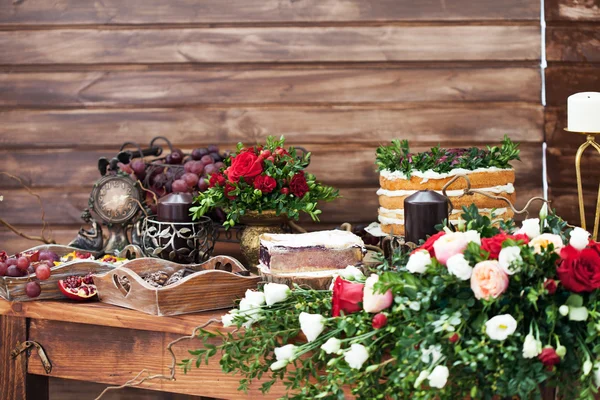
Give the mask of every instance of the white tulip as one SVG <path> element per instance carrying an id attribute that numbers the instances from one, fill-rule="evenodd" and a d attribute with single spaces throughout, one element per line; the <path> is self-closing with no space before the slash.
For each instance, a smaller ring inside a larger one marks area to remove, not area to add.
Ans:
<path id="1" fill-rule="evenodd" d="M 496 315 L 485 323 L 486 329 L 486 334 L 493 340 L 503 341 L 509 336 L 513 334 L 517 327 L 517 322 L 510 314 Z"/>
<path id="2" fill-rule="evenodd" d="M 412 254 L 409 258 L 409 260 L 406 266 L 407 270 L 412 273 L 417 273 L 421 274 L 425 272 L 427 268 L 431 263 L 431 258 L 429 252 L 425 250 L 421 250 Z"/>
<path id="3" fill-rule="evenodd" d="M 525 338 L 522 351 L 523 357 L 528 359 L 535 358 L 541 353 L 542 349 L 542 343 L 534 337 L 531 331 Z"/>
<path id="4" fill-rule="evenodd" d="M 481 245 L 481 237 L 479 232 L 474 230 L 469 230 L 463 233 L 467 240 L 467 243 L 472 242 L 477 243 L 475 244 Z"/>
<path id="5" fill-rule="evenodd" d="M 265 304 L 265 295 L 263 292 L 255 291 L 248 289 L 245 294 L 245 298 L 248 302 L 259 306 Z"/>
<path id="6" fill-rule="evenodd" d="M 500 266 L 507 275 L 512 275 L 515 273 L 520 271 L 520 267 L 516 266 L 511 266 L 511 264 L 521 262 L 522 260 L 520 253 L 521 250 L 519 246 L 510 246 L 501 249 L 498 260 Z"/>
<path id="7" fill-rule="evenodd" d="M 350 367 L 354 369 L 360 369 L 364 363 L 368 358 L 369 355 L 366 347 L 360 344 L 352 344 L 350 350 L 344 353 L 344 358 Z"/>
<path id="8" fill-rule="evenodd" d="M 565 305 L 561 305 L 558 310 L 561 315 L 563 316 L 567 316 L 569 313 L 569 306 Z"/>
<path id="9" fill-rule="evenodd" d="M 438 365 L 433 370 L 428 376 L 429 386 L 436 388 L 441 389 L 446 385 L 449 375 L 449 370 L 446 366 Z"/>
<path id="10" fill-rule="evenodd" d="M 277 303 L 285 301 L 291 293 L 290 289 L 287 285 L 275 283 L 268 283 L 263 287 L 265 297 L 266 305 L 270 306 Z"/>
<path id="11" fill-rule="evenodd" d="M 465 258 L 463 254 L 457 254 L 452 256 L 447 260 L 446 265 L 449 273 L 464 281 L 469 280 L 471 277 L 473 269 Z"/>
<path id="12" fill-rule="evenodd" d="M 299 316 L 300 327 L 302 331 L 307 338 L 308 342 L 314 341 L 323 331 L 325 327 L 325 322 L 326 318 L 319 314 L 310 314 L 303 311 Z"/>
<path id="13" fill-rule="evenodd" d="M 522 227 L 517 233 L 521 234 L 525 234 L 531 239 L 535 238 L 541 234 L 540 223 L 539 218 L 534 218 L 530 219 L 527 219 L 522 222 Z"/>
<path id="14" fill-rule="evenodd" d="M 340 351 L 341 345 L 342 342 L 338 339 L 333 337 L 329 339 L 322 345 L 321 344 L 321 349 L 327 353 L 328 354 L 336 354 Z"/>
<path id="15" fill-rule="evenodd" d="M 586 321 L 588 317 L 588 311 L 586 307 L 569 307 L 569 313 L 568 311 L 569 320 L 574 321 Z"/>
<path id="16" fill-rule="evenodd" d="M 429 376 L 429 372 L 426 370 L 422 370 L 424 371 L 421 371 L 414 384 L 414 388 L 417 389 L 419 388 L 424 381 Z"/>
<path id="17" fill-rule="evenodd" d="M 582 250 L 587 247 L 589 240 L 590 233 L 580 227 L 576 227 L 571 231 L 569 243 L 570 245 L 578 250 Z"/>
<path id="18" fill-rule="evenodd" d="M 275 356 L 277 361 L 292 361 L 295 357 L 297 351 L 297 347 L 293 344 L 289 344 L 284 346 L 280 347 L 274 349 Z"/>
<path id="19" fill-rule="evenodd" d="M 422 349 L 421 361 L 425 363 L 435 364 L 436 363 L 442 358 L 441 347 L 441 345 L 431 345 L 426 349 Z"/>
<path id="20" fill-rule="evenodd" d="M 350 281 L 353 280 L 364 280 L 365 276 L 360 269 L 352 265 L 348 265 L 345 269 L 339 271 L 339 275 L 343 278 Z"/>

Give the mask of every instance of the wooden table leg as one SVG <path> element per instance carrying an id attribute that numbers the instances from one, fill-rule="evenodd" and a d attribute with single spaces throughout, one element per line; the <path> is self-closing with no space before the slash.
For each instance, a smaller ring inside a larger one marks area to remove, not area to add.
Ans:
<path id="1" fill-rule="evenodd" d="M 23 342 L 28 339 L 27 326 L 27 318 L 7 316 L 0 316 L 0 393 L 2 393 L 2 400 L 48 400 L 49 396 L 48 383 L 48 376 L 27 375 L 27 351 L 12 359 L 11 352 L 16 346 L 17 342 Z"/>

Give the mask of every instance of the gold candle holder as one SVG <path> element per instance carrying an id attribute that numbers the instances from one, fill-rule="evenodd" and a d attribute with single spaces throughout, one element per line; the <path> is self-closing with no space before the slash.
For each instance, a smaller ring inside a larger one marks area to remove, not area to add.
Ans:
<path id="1" fill-rule="evenodd" d="M 585 213 L 585 209 L 583 197 L 583 191 L 581 173 L 581 159 L 584 152 L 587 148 L 591 146 L 597 150 L 600 154 L 600 145 L 595 140 L 595 135 L 600 135 L 600 132 L 581 132 L 565 129 L 565 131 L 582 135 L 586 135 L 586 141 L 577 150 L 575 162 L 578 196 L 581 224 L 582 229 L 586 229 Z M 595 216 L 595 221 L 592 236 L 593 240 L 597 240 L 600 217 L 600 184 L 599 186 Z"/>

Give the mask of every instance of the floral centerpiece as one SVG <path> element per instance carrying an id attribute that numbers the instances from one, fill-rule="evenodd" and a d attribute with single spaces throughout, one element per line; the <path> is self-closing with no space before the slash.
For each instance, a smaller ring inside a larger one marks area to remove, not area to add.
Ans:
<path id="1" fill-rule="evenodd" d="M 285 215 L 289 218 L 297 220 L 301 211 L 309 214 L 313 220 L 318 220 L 318 216 L 321 212 L 317 207 L 317 201 L 329 201 L 338 197 L 338 191 L 331 187 L 323 185 L 317 181 L 314 175 L 305 173 L 305 169 L 310 163 L 310 152 L 299 156 L 293 147 L 285 148 L 283 135 L 279 140 L 269 136 L 265 145 L 246 147 L 240 142 L 237 146 L 237 151 L 224 161 L 225 167 L 210 176 L 208 190 L 199 194 L 195 201 L 197 205 L 191 210 L 196 218 L 203 215 L 213 208 L 222 208 L 227 214 L 225 226 L 230 227 L 236 224 L 243 215 L 250 211 L 262 212 L 268 210 L 274 210 L 277 215 Z"/>
<path id="2" fill-rule="evenodd" d="M 598 299 L 600 284 L 600 243 L 590 241 L 588 233 L 580 228 L 571 229 L 558 217 L 542 212 L 540 218 L 525 220 L 518 230 L 511 221 L 495 226 L 473 206 L 463 211 L 464 222 L 456 231 L 442 230 L 410 254 L 398 253 L 367 278 L 356 267 L 348 267 L 334 280 L 332 290 L 319 291 L 268 284 L 260 291 L 249 291 L 238 307 L 222 317 L 223 325 L 241 328 L 232 333 L 222 334 L 222 343 L 189 352 L 193 356 L 180 363 L 186 370 L 220 353 L 222 370 L 241 374 L 240 389 L 245 390 L 253 380 L 261 379 L 263 392 L 280 380 L 288 388 L 290 398 L 340 399 L 348 389 L 358 399 L 446 399 L 507 397 L 540 398 L 540 385 L 556 387 L 563 399 L 593 399 L 600 382 L 600 313 Z M 203 330 L 200 335 L 205 341 L 216 335 Z"/>

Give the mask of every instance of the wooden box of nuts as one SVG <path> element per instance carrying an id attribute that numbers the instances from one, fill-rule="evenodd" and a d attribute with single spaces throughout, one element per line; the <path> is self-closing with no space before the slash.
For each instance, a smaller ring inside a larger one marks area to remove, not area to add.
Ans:
<path id="1" fill-rule="evenodd" d="M 240 262 L 230 257 L 216 256 L 202 264 L 184 265 L 160 259 L 150 258 L 142 258 L 130 261 L 111 271 L 93 276 L 100 301 L 158 316 L 168 316 L 233 307 L 236 299 L 242 298 L 247 290 L 256 288 L 260 278 L 250 274 Z"/>

